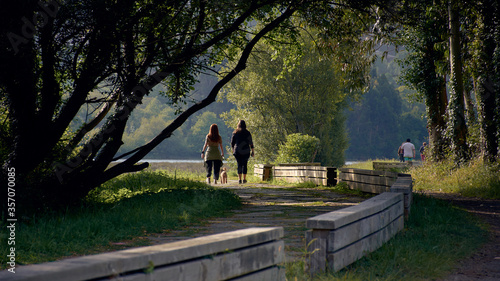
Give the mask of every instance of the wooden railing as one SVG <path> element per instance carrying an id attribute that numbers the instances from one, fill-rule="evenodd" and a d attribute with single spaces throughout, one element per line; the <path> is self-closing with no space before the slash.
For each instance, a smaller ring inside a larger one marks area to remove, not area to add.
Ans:
<path id="1" fill-rule="evenodd" d="M 307 252 L 309 253 L 308 262 L 309 271 L 312 275 L 327 270 L 337 271 L 363 257 L 366 253 L 374 251 L 380 247 L 398 232 L 403 229 L 404 224 L 403 213 L 403 195 L 399 193 L 393 193 L 387 192 L 371 198 L 355 206 L 323 214 L 306 220 L 306 227 L 312 229 L 306 232 L 306 238 Z"/>
<path id="2" fill-rule="evenodd" d="M 423 164 L 419 161 L 405 162 L 375 162 L 375 160 L 372 164 L 373 166 L 373 170 L 380 171 L 400 171 L 412 166 L 419 166 Z"/>

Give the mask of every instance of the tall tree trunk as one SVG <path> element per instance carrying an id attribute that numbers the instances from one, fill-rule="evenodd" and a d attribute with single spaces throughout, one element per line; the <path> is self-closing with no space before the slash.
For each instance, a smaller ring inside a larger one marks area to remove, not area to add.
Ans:
<path id="1" fill-rule="evenodd" d="M 485 161 L 492 162 L 498 159 L 500 131 L 500 93 L 500 37 L 498 17 L 495 23 L 495 15 L 498 15 L 499 9 L 499 2 L 490 0 L 485 3 L 482 8 L 478 26 L 484 27 L 479 32 L 480 47 L 478 61 L 476 62 L 477 76 L 475 85 L 475 89 L 479 119 L 480 125 L 481 153 Z"/>
<path id="2" fill-rule="evenodd" d="M 428 123 L 429 139 L 429 144 L 431 153 L 430 158 L 435 161 L 442 161 L 445 157 L 446 138 L 445 140 L 446 119 L 445 121 L 447 104 L 448 104 L 446 88 L 446 81 L 445 77 L 439 76 L 435 73 L 435 68 L 433 70 L 435 77 L 435 87 L 431 88 L 427 94 L 426 102 Z"/>
<path id="3" fill-rule="evenodd" d="M 453 154 L 456 162 L 460 162 L 468 158 L 467 137 L 467 127 L 465 119 L 464 100 L 464 93 L 461 56 L 459 11 L 458 6 L 458 2 L 455 0 L 450 0 L 448 5 L 450 38 L 449 46 L 450 56 L 450 101 L 448 107 L 448 129 L 450 130 L 451 144 Z"/>

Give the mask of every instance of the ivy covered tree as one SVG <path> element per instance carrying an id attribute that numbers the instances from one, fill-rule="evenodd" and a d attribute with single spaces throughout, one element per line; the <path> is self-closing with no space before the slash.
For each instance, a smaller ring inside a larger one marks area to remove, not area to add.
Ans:
<path id="1" fill-rule="evenodd" d="M 409 54 L 405 59 L 401 61 L 402 73 L 400 78 L 411 88 L 417 91 L 421 96 L 426 105 L 427 119 L 427 124 L 429 136 L 429 159 L 433 159 L 438 161 L 446 158 L 447 140 L 445 137 L 446 133 L 446 112 L 448 105 L 448 100 L 446 88 L 446 70 L 445 48 L 441 47 L 445 44 L 444 36 L 447 32 L 446 26 L 446 14 L 436 7 L 428 9 L 426 5 L 413 7 L 411 15 L 406 21 L 407 25 L 402 31 L 398 39 L 405 47 Z"/>
<path id="2" fill-rule="evenodd" d="M 498 19 L 499 5 L 494 1 L 478 2 L 460 1 L 409 1 L 406 17 L 400 18 L 404 24 L 403 33 L 398 37 L 412 54 L 404 63 L 406 70 L 403 77 L 411 86 L 424 96 L 428 113 L 431 157 L 439 161 L 451 154 L 457 163 L 469 158 L 470 147 L 477 145 L 468 140 L 470 134 L 467 126 L 475 125 L 472 102 L 470 91 L 474 91 L 476 99 L 476 110 L 479 116 L 480 136 L 479 148 L 485 160 L 490 162 L 498 159 L 499 155 L 498 149 L 500 132 L 499 127 L 500 114 L 498 108 L 500 77 L 498 71 L 500 63 L 499 56 L 499 23 Z M 446 150 L 448 142 L 452 145 L 448 155 Z M 450 83 L 446 83 L 446 76 L 450 76 Z M 447 99 L 447 89 L 450 93 L 450 100 Z"/>
<path id="3" fill-rule="evenodd" d="M 500 4 L 496 1 L 492 0 L 482 1 L 482 5 L 475 5 L 471 8 L 464 9 L 463 12 L 468 19 L 466 32 L 468 45 L 467 56 L 469 63 L 466 64 L 467 72 L 471 74 L 477 107 L 480 129 L 480 152 L 484 159 L 489 162 L 494 162 L 500 158 L 500 152 L 499 148 L 500 142 L 500 15 Z"/>

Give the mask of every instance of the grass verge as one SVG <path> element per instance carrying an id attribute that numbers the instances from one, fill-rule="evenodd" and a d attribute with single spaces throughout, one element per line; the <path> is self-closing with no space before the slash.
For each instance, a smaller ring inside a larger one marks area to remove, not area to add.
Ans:
<path id="1" fill-rule="evenodd" d="M 472 254 L 475 249 L 487 240 L 487 231 L 482 228 L 473 217 L 464 211 L 456 208 L 444 201 L 415 193 L 410 218 L 405 224 L 405 229 L 379 249 L 337 273 L 324 273 L 316 276 L 312 279 L 303 271 L 304 265 L 304 260 L 286 265 L 287 280 L 312 280 L 316 281 L 329 280 L 430 280 L 445 276 L 455 266 L 458 261 Z"/>
<path id="2" fill-rule="evenodd" d="M 419 167 L 412 167 L 409 171 L 414 181 L 414 190 L 419 191 L 428 191 L 452 193 L 456 193 L 466 197 L 477 197 L 485 199 L 500 199 L 500 163 L 488 164 L 484 163 L 481 159 L 475 159 L 461 166 L 457 166 L 451 161 L 443 161 L 439 163 L 427 163 Z"/>
<path id="3" fill-rule="evenodd" d="M 149 244 L 149 240 L 143 239 L 145 235 L 164 231 L 199 222 L 208 217 L 224 216 L 227 211 L 238 208 L 241 203 L 239 197 L 227 190 L 213 188 L 202 183 L 184 179 L 173 178 L 161 172 L 144 172 L 122 176 L 107 183 L 89 194 L 87 201 L 78 208 L 67 210 L 63 213 L 51 214 L 41 214 L 18 223 L 16 230 L 16 261 L 19 265 L 46 262 L 71 256 L 84 255 L 113 250 L 122 248 Z M 0 252 L 7 253 L 6 235 L 1 237 Z M 3 269 L 6 265 L 6 254 L 0 257 Z"/>

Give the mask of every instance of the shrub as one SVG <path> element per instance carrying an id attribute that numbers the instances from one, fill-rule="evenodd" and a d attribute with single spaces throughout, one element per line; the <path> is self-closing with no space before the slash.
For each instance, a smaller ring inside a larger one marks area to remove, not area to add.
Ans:
<path id="1" fill-rule="evenodd" d="M 307 135 L 303 135 L 299 133 L 288 135 L 285 143 L 279 146 L 278 156 L 276 160 L 277 163 L 296 163 L 313 162 L 319 147 L 320 140 L 316 137 Z"/>

